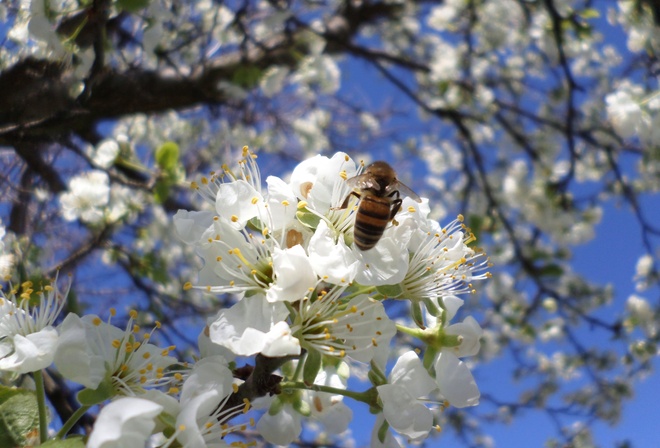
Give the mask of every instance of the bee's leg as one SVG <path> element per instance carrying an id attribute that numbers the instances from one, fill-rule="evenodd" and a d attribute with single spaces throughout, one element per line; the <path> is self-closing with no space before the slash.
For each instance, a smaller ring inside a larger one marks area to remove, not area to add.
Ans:
<path id="1" fill-rule="evenodd" d="M 351 196 L 354 196 L 360 200 L 361 196 L 358 192 L 354 191 L 351 191 L 346 197 L 344 201 L 340 207 L 334 207 L 332 208 L 333 210 L 346 209 L 348 205 Z"/>
<path id="2" fill-rule="evenodd" d="M 392 200 L 391 206 L 391 210 L 389 219 L 393 221 L 396 214 L 397 214 L 400 209 L 402 203 L 402 199 L 401 199 L 398 191 L 394 191 L 388 196 L 392 197 L 396 196 L 396 198 Z M 398 223 L 394 224 L 397 225 Z"/>

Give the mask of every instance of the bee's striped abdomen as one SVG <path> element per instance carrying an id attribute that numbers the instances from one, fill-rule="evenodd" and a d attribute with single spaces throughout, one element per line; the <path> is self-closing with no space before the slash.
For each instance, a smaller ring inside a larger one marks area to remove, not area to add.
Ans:
<path id="1" fill-rule="evenodd" d="M 359 204 L 355 219 L 354 232 L 354 241 L 358 248 L 364 251 L 373 248 L 380 239 L 390 219 L 391 207 L 391 202 L 389 198 L 379 197 L 375 196 L 363 195 Z"/>

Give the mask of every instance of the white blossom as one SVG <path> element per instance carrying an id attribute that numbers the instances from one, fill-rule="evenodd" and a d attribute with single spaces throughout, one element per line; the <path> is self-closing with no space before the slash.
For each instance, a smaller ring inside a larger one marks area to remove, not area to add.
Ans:
<path id="1" fill-rule="evenodd" d="M 108 386 L 117 394 L 131 396 L 142 393 L 146 389 L 169 384 L 173 380 L 164 374 L 166 368 L 178 362 L 168 354 L 174 347 L 162 349 L 148 342 L 152 333 L 142 334 L 142 342 L 137 341 L 137 334 L 141 329 L 133 323 L 138 314 L 132 310 L 131 316 L 124 330 L 102 321 L 97 315 L 86 315 L 81 318 L 73 313 L 68 314 L 60 327 L 60 342 L 54 355 L 55 364 L 59 371 L 65 378 L 83 385 L 90 389 L 97 389 L 102 382 L 108 382 Z"/>
<path id="2" fill-rule="evenodd" d="M 285 306 L 279 302 L 271 303 L 262 295 L 249 297 L 244 298 L 230 308 L 220 310 L 217 316 L 208 324 L 209 330 L 209 336 L 212 342 L 227 348 L 233 353 L 240 356 L 249 356 L 259 353 L 273 357 L 300 354 L 300 344 L 298 340 L 292 337 L 290 327 L 284 320 L 288 313 Z"/>
<path id="3" fill-rule="evenodd" d="M 55 281 L 45 287 L 42 291 L 36 292 L 40 302 L 36 305 L 30 305 L 31 298 L 35 292 L 32 288 L 32 282 L 27 282 L 22 285 L 22 292 L 17 297 L 18 291 L 14 290 L 6 294 L 0 290 L 0 370 L 9 371 L 23 374 L 43 369 L 51 365 L 54 358 L 54 353 L 60 341 L 57 331 L 53 325 L 63 307 L 70 288 L 70 282 L 64 293 L 60 292 Z"/>
<path id="4" fill-rule="evenodd" d="M 0 221 L 0 279 L 3 279 L 11 275 L 12 270 L 14 265 L 14 256 L 11 252 L 8 243 L 11 237 L 6 233 L 6 229 L 1 220 Z"/>
<path id="5" fill-rule="evenodd" d="M 418 441 L 424 439 L 432 428 L 433 422 L 432 413 L 420 399 L 429 394 L 437 386 L 426 371 L 417 355 L 414 351 L 408 351 L 399 357 L 390 374 L 388 383 L 377 387 L 379 397 L 383 404 L 383 414 L 391 428 L 404 435 L 412 441 Z"/>
<path id="6" fill-rule="evenodd" d="M 144 446 L 156 425 L 155 418 L 163 411 L 163 406 L 146 399 L 134 397 L 123 397 L 103 407 L 97 418 L 92 432 L 87 443 L 88 448 L 104 448 L 136 446 Z"/>
<path id="7" fill-rule="evenodd" d="M 608 118 L 615 130 L 624 138 L 628 138 L 638 133 L 642 118 L 642 111 L 639 102 L 634 99 L 627 91 L 620 90 L 610 94 L 606 98 Z"/>
<path id="8" fill-rule="evenodd" d="M 90 224 L 98 224 L 104 220 L 104 211 L 110 199 L 110 194 L 109 177 L 104 171 L 92 170 L 70 180 L 67 192 L 63 193 L 60 197 L 60 202 L 62 209 L 62 216 L 69 221 L 73 221 L 77 219 Z"/>

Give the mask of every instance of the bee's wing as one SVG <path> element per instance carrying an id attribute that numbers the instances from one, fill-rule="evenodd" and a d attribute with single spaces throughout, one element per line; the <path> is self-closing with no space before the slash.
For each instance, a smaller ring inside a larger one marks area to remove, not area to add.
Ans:
<path id="1" fill-rule="evenodd" d="M 400 194 L 407 196 L 419 203 L 422 202 L 421 198 L 410 188 L 403 183 L 397 180 L 397 182 L 392 183 L 387 187 L 388 193 L 395 190 L 398 190 Z"/>
<path id="2" fill-rule="evenodd" d="M 347 185 L 351 188 L 380 190 L 380 186 L 375 180 L 371 174 L 367 173 L 364 173 L 351 178 L 346 181 Z"/>

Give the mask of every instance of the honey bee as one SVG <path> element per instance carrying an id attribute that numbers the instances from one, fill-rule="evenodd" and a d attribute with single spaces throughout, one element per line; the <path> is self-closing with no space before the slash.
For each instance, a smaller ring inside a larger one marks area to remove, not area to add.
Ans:
<path id="1" fill-rule="evenodd" d="M 374 247 L 381 238 L 388 223 L 394 219 L 402 204 L 401 194 L 405 194 L 418 202 L 422 202 L 417 194 L 397 179 L 395 170 L 387 163 L 383 161 L 377 161 L 367 166 L 363 173 L 351 178 L 346 181 L 349 187 L 353 189 L 346 198 L 341 208 L 346 208 L 351 195 L 355 196 L 360 200 L 355 218 L 354 231 L 354 241 L 359 250 L 366 251 Z"/>

